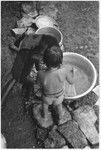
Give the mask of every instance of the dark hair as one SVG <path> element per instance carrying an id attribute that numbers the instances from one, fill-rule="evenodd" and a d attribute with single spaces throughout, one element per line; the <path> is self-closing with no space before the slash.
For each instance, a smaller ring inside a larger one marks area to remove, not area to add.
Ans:
<path id="1" fill-rule="evenodd" d="M 55 37 L 48 35 L 42 35 L 42 37 L 38 45 L 38 47 L 37 45 L 34 49 L 34 53 L 39 54 L 44 54 L 44 51 L 49 48 L 53 46 L 59 46 L 57 39 Z"/>
<path id="2" fill-rule="evenodd" d="M 45 35 L 43 34 L 41 39 L 38 45 L 32 50 L 32 54 L 34 57 L 33 56 L 35 64 L 38 64 L 39 62 L 39 58 L 42 57 L 43 58 L 45 50 L 49 49 L 53 46 L 55 46 L 59 47 L 59 45 L 57 39 L 54 37 L 49 35 Z M 37 55 L 37 58 L 34 56 Z M 38 70 L 38 67 L 37 68 Z"/>
<path id="3" fill-rule="evenodd" d="M 44 53 L 44 57 L 43 60 L 47 67 L 60 67 L 60 64 L 62 64 L 63 56 L 63 54 L 59 46 L 53 46 L 50 48 L 46 49 Z"/>

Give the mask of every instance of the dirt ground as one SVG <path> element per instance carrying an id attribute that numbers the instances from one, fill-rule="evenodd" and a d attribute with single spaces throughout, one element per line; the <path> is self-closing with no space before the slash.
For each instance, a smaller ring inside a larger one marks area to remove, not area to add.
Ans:
<path id="1" fill-rule="evenodd" d="M 92 61 L 94 65 L 97 70 L 98 75 L 98 79 L 96 84 L 98 84 L 99 76 L 99 2 L 97 1 L 91 1 L 86 2 L 78 1 L 72 2 L 74 1 L 58 1 L 44 2 L 44 1 L 40 3 L 40 14 L 46 14 L 54 18 L 58 23 L 61 31 L 63 35 L 63 42 L 65 50 L 66 51 L 75 52 L 83 55 L 87 57 Z M 1 131 L 4 135 L 7 141 L 7 148 L 32 148 L 36 146 L 37 144 L 35 134 L 35 130 L 36 126 L 35 123 L 30 115 L 26 114 L 26 113 L 24 109 L 24 103 L 22 99 L 21 92 L 21 86 L 20 84 L 16 84 L 6 99 L 6 103 L 2 106 L 1 117 Z M 9 44 L 12 39 L 10 32 L 10 30 L 16 26 L 16 22 L 20 19 L 20 3 L 22 2 L 12 1 L 13 2 L 7 1 L 2 1 L 1 4 L 1 91 L 5 87 L 6 83 L 9 79 L 11 76 L 10 72 L 13 65 L 14 60 L 17 54 L 9 49 Z"/>

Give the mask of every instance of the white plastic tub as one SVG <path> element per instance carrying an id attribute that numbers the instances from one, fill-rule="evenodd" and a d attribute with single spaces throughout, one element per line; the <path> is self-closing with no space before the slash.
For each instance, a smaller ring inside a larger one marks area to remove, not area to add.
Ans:
<path id="1" fill-rule="evenodd" d="M 83 56 L 79 54 L 70 52 L 66 52 L 64 53 L 63 54 L 63 63 L 66 64 L 70 64 L 75 66 L 79 68 L 85 72 L 85 73 L 88 77 L 90 84 L 89 88 L 87 89 L 86 90 L 84 93 L 77 95 L 73 97 L 66 97 L 66 99 L 77 99 L 82 97 L 89 93 L 94 87 L 96 83 L 97 77 L 97 72 L 94 66 L 90 60 Z"/>

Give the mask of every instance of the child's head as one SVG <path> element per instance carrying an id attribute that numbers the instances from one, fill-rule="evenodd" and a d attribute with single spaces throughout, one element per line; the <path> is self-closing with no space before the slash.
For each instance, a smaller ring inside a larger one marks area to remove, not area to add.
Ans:
<path id="1" fill-rule="evenodd" d="M 39 43 L 34 49 L 33 51 L 38 54 L 42 54 L 43 55 L 45 50 L 53 46 L 59 46 L 59 45 L 56 38 L 52 36 L 48 35 L 45 35 L 43 34 L 41 39 Z"/>
<path id="2" fill-rule="evenodd" d="M 43 57 L 44 63 L 45 63 L 47 67 L 60 67 L 60 66 L 62 63 L 63 58 L 63 54 L 59 46 L 53 46 L 45 50 L 44 55 L 44 59 Z"/>

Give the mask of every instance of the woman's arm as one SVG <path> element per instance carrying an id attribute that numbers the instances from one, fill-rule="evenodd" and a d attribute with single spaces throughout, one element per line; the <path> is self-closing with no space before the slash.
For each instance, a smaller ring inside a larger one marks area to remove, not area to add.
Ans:
<path id="1" fill-rule="evenodd" d="M 20 51 L 20 47 L 17 47 L 13 44 L 15 43 L 10 43 L 10 46 L 9 44 L 10 49 L 14 50 L 18 52 Z"/>

